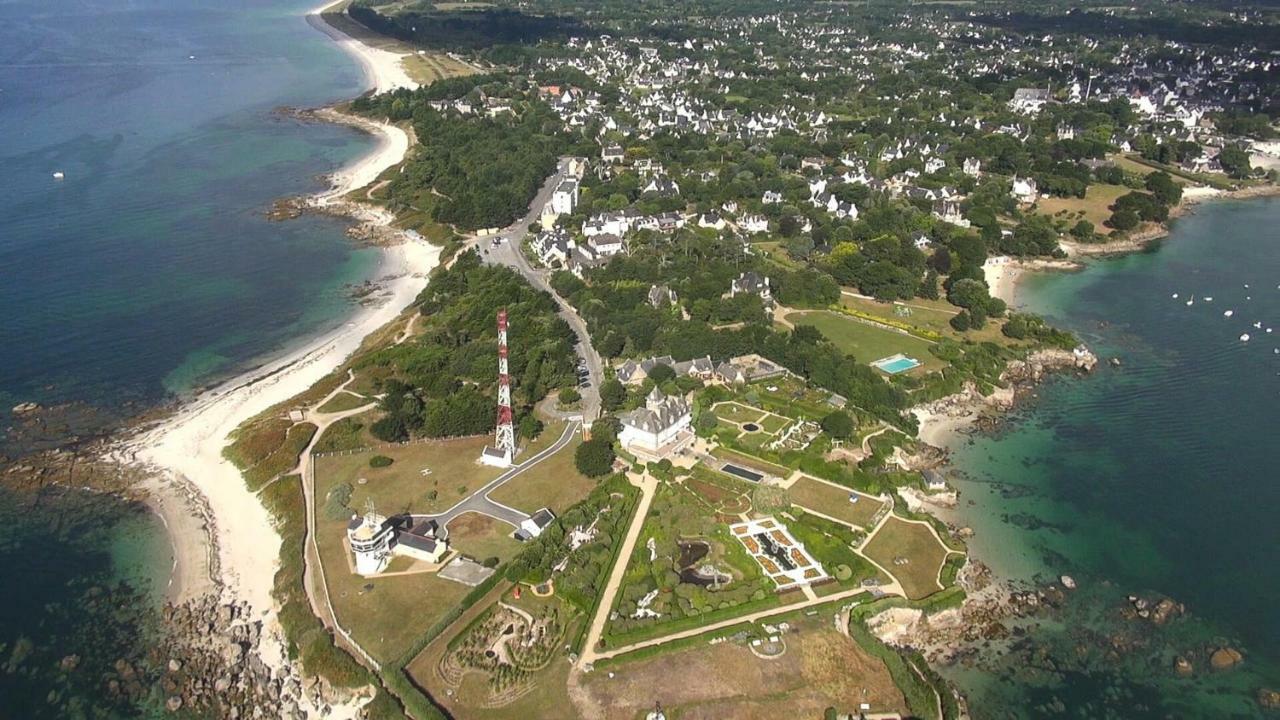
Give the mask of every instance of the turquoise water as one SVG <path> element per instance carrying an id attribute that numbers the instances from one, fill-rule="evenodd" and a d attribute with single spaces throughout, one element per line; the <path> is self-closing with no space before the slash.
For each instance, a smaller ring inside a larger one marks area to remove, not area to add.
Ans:
<path id="1" fill-rule="evenodd" d="M 75 400 L 125 414 L 216 380 L 303 337 L 337 325 L 352 308 L 342 288 L 375 272 L 377 252 L 352 248 L 341 223 L 319 216 L 273 224 L 263 217 L 273 198 L 319 190 L 320 177 L 369 148 L 371 140 L 345 127 L 300 122 L 274 110 L 282 106 L 314 106 L 359 94 L 363 79 L 356 63 L 303 20 L 304 2 L 165 0 L 22 0 L 0 4 L 0 180 L 0 385 L 0 409 L 27 400 L 47 405 Z"/>
<path id="2" fill-rule="evenodd" d="M 377 251 L 354 249 L 339 221 L 317 216 L 270 224 L 264 216 L 274 198 L 320 190 L 321 178 L 370 148 L 372 140 L 345 127 L 302 123 L 277 108 L 315 106 L 358 95 L 364 82 L 357 64 L 304 21 L 301 0 L 8 0 L 0 4 L 0 257 L 0 458 L 29 446 L 9 434 L 8 409 L 20 401 L 94 408 L 77 432 L 97 431 L 223 378 L 341 322 L 354 309 L 343 285 L 362 281 L 376 272 Z M 140 660 L 150 648 L 173 557 L 159 519 L 138 505 L 75 490 L 19 494 L 0 487 L 0 573 L 8 589 L 0 599 L 0 718 L 132 717 L 147 711 L 148 698 L 114 698 L 103 689 L 117 659 Z M 61 659 L 79 655 L 75 670 L 60 668 Z"/>
<path id="3" fill-rule="evenodd" d="M 1280 200 L 1211 203 L 1176 223 L 1172 237 L 1153 252 L 1097 263 L 1082 273 L 1039 275 L 1023 285 L 1020 301 L 1083 337 L 1102 359 L 1120 358 L 1086 379 L 1058 378 L 1040 387 L 1031 403 L 1016 413 L 1004 433 L 955 443 L 954 464 L 964 472 L 960 521 L 976 529 L 971 549 L 1003 576 L 1044 582 L 1071 573 L 1082 587 L 1003 658 L 989 652 L 978 667 L 945 670 L 972 696 L 975 717 L 1261 717 L 1254 695 L 1258 687 L 1280 687 L 1280 540 L 1277 430 L 1280 418 Z M 1190 616 L 1159 627 L 1122 617 L 1128 594 L 1164 594 L 1185 604 Z M 1208 672 L 1207 650 L 1225 645 L 1242 649 L 1246 661 L 1234 671 Z M 1178 654 L 1191 658 L 1197 670 L 1191 679 L 1176 677 L 1171 665 Z"/>
<path id="4" fill-rule="evenodd" d="M 876 362 L 876 367 L 889 374 L 894 375 L 916 368 L 922 363 L 912 358 L 903 357 L 887 362 Z"/>

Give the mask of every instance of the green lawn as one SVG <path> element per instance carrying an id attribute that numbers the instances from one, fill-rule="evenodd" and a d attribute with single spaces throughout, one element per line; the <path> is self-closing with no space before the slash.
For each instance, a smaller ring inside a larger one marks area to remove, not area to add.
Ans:
<path id="1" fill-rule="evenodd" d="M 357 408 L 377 401 L 370 398 L 363 398 L 344 391 L 339 393 L 318 408 L 319 412 L 326 413 L 340 412 Z"/>
<path id="2" fill-rule="evenodd" d="M 901 353 L 921 361 L 925 370 L 931 370 L 943 367 L 944 363 L 933 356 L 929 351 L 931 343 L 922 339 L 862 322 L 827 311 L 803 311 L 789 314 L 788 319 L 795 324 L 813 326 L 845 352 L 851 354 L 860 362 L 868 363 L 886 357 Z"/>
<path id="3" fill-rule="evenodd" d="M 927 525 L 916 522 L 910 522 L 894 516 L 890 517 L 864 548 L 863 552 L 899 580 L 908 598 L 913 600 L 925 597 L 942 589 L 937 580 L 944 561 L 949 552 L 938 540 Z M 907 558 L 907 564 L 894 564 L 896 558 Z"/>
<path id="4" fill-rule="evenodd" d="M 787 490 L 791 503 L 815 512 L 869 530 L 872 519 L 883 505 L 881 501 L 873 497 L 856 492 L 859 500 L 855 503 L 850 502 L 850 495 L 856 493 L 849 489 L 806 477 L 802 477 Z"/>
<path id="5" fill-rule="evenodd" d="M 1118 185 L 1092 184 L 1088 186 L 1085 198 L 1046 197 L 1039 200 L 1036 205 L 1036 210 L 1039 214 L 1065 219 L 1072 224 L 1079 219 L 1085 219 L 1092 223 L 1098 231 L 1104 231 L 1103 224 L 1112 214 L 1110 207 L 1120 196 L 1132 191 L 1129 187 Z"/>
<path id="6" fill-rule="evenodd" d="M 574 463 L 574 453 L 581 440 L 576 439 L 563 449 L 507 482 L 489 494 L 492 500 L 529 513 L 545 507 L 559 514 L 586 496 L 597 483 L 578 472 Z"/>

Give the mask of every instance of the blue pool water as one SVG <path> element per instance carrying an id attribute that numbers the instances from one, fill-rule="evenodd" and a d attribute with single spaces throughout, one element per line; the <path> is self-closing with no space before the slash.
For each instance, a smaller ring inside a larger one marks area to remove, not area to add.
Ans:
<path id="1" fill-rule="evenodd" d="M 871 364 L 892 376 L 918 367 L 922 364 L 917 360 L 909 357 L 900 356 L 895 358 L 881 360 Z"/>

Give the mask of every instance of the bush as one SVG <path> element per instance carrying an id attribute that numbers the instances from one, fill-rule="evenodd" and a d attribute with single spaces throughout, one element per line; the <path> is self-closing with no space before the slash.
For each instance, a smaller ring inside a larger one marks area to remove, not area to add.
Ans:
<path id="1" fill-rule="evenodd" d="M 344 482 L 334 487 L 327 493 L 323 511 L 326 518 L 335 521 L 349 520 L 352 514 L 349 504 L 353 491 L 353 485 Z"/>
<path id="2" fill-rule="evenodd" d="M 952 328 L 959 332 L 964 332 L 969 330 L 971 326 L 971 319 L 967 312 L 961 312 L 951 318 L 949 323 Z"/>
<path id="3" fill-rule="evenodd" d="M 500 560 L 497 556 L 491 556 L 486 558 L 482 561 L 482 565 L 487 568 L 495 568 L 500 564 Z"/>
<path id="4" fill-rule="evenodd" d="M 571 405 L 580 401 L 582 396 L 580 394 L 575 388 L 567 387 L 560 390 L 558 396 L 558 400 L 561 405 Z"/>
<path id="5" fill-rule="evenodd" d="M 855 428 L 855 424 L 852 418 L 847 412 L 841 410 L 837 410 L 830 413 L 823 418 L 820 423 L 822 430 L 832 437 L 839 439 L 847 439 L 853 435 Z"/>
<path id="6" fill-rule="evenodd" d="M 601 438 L 594 438 L 579 445 L 575 452 L 575 465 L 579 472 L 588 477 L 598 477 L 609 473 L 616 456 L 611 443 Z"/>
<path id="7" fill-rule="evenodd" d="M 383 468 L 391 466 L 394 462 L 392 458 L 382 455 L 375 455 L 369 459 L 369 466 L 373 468 Z"/>

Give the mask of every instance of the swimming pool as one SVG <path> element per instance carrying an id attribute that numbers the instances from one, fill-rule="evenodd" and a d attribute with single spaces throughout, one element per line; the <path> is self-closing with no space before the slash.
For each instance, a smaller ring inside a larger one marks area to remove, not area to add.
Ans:
<path id="1" fill-rule="evenodd" d="M 916 359 L 900 354 L 893 356 L 881 359 L 871 363 L 871 365 L 891 375 L 895 375 L 919 367 L 922 363 Z"/>
<path id="2" fill-rule="evenodd" d="M 744 479 L 750 482 L 759 482 L 765 475 L 733 464 L 726 463 L 721 467 L 721 471 Z"/>

